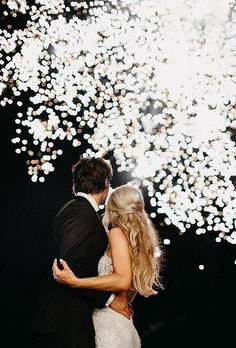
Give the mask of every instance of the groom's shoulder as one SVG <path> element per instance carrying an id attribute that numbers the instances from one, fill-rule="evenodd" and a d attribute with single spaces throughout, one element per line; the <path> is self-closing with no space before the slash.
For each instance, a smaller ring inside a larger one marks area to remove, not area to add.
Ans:
<path id="1" fill-rule="evenodd" d="M 86 215 L 89 214 L 93 213 L 93 209 L 91 209 L 91 205 L 88 201 L 88 200 L 83 197 L 80 197 L 76 196 L 74 197 L 66 203 L 62 207 L 58 212 L 56 216 L 57 217 L 62 216 L 60 215 L 68 214 L 71 212 L 81 213 Z"/>

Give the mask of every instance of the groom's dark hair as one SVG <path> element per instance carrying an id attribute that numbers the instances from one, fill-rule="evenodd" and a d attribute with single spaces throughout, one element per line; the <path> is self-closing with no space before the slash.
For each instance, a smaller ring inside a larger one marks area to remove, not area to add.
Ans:
<path id="1" fill-rule="evenodd" d="M 113 173 L 112 167 L 111 167 L 110 163 L 101 157 L 94 158 L 90 157 L 85 158 L 81 157 L 77 163 L 72 166 L 72 175 L 73 187 L 74 193 L 80 192 L 89 193 L 98 193 L 103 191 L 107 188 L 107 184 L 111 181 Z"/>

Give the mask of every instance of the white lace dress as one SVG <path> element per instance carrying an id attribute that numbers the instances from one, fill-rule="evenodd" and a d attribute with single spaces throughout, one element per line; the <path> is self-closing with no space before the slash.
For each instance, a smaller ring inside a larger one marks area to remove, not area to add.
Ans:
<path id="1" fill-rule="evenodd" d="M 116 312 L 109 307 L 106 307 L 102 309 L 95 309 L 93 315 L 93 320 L 95 331 L 95 339 L 97 348 L 141 348 L 141 342 L 139 336 L 135 327 L 134 326 L 133 321 L 128 319 L 122 315 Z M 113 273 L 112 259 L 105 253 L 100 260 L 98 266 L 98 275 L 107 275 Z"/>

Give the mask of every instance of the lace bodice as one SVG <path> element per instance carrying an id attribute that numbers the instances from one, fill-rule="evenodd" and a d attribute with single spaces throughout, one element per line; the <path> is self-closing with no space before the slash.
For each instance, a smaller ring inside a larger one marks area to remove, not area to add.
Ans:
<path id="1" fill-rule="evenodd" d="M 98 275 L 100 276 L 112 274 L 113 270 L 112 260 L 110 256 L 105 252 L 103 256 L 101 258 L 98 264 Z"/>
<path id="2" fill-rule="evenodd" d="M 93 322 L 96 334 L 95 337 L 96 344 L 96 348 L 141 348 L 141 342 L 137 331 L 133 324 L 133 320 L 128 319 L 122 315 L 116 312 L 109 307 L 105 307 L 101 309 L 95 309 L 93 315 Z M 113 271 L 112 258 L 108 255 L 106 251 L 99 261 L 98 266 L 98 276 L 110 275 Z"/>

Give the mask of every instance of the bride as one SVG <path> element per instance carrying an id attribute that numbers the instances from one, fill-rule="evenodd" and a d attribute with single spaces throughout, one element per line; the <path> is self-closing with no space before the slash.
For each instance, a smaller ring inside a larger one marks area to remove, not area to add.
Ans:
<path id="1" fill-rule="evenodd" d="M 56 281 L 74 288 L 84 288 L 113 291 L 116 293 L 126 291 L 129 303 L 131 303 L 138 292 L 143 297 L 148 297 L 157 293 L 157 289 L 160 285 L 160 258 L 156 256 L 156 251 L 160 248 L 159 243 L 158 235 L 144 208 L 144 202 L 142 194 L 140 190 L 127 185 L 123 185 L 115 189 L 109 196 L 103 218 L 103 223 L 108 234 L 109 245 L 106 251 L 98 263 L 98 277 L 84 278 L 80 278 L 76 277 L 65 261 L 61 259 L 62 271 L 57 266 L 57 260 L 55 259 L 53 265 L 53 274 Z M 105 307 L 101 309 L 95 309 L 93 313 L 93 320 L 95 331 L 96 348 L 137 348 L 141 347 L 141 341 L 132 319 L 128 319 L 124 316 L 116 312 L 109 307 Z"/>

